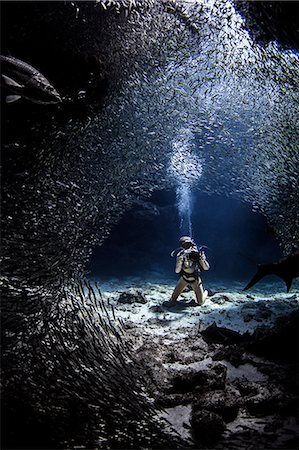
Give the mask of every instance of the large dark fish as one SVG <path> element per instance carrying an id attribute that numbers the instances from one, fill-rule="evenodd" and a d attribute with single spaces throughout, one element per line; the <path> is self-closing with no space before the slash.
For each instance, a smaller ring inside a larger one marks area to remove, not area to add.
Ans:
<path id="1" fill-rule="evenodd" d="M 215 321 L 212 325 L 208 326 L 205 330 L 201 331 L 201 335 L 202 335 L 204 340 L 208 343 L 231 344 L 239 344 L 245 342 L 248 338 L 248 333 L 241 334 L 231 329 L 223 327 L 218 327 Z"/>
<path id="2" fill-rule="evenodd" d="M 286 284 L 287 288 L 287 292 L 289 292 L 294 278 L 299 276 L 299 248 L 294 248 L 290 255 L 276 262 L 268 264 L 261 264 L 257 266 L 258 268 L 256 273 L 251 280 L 243 290 L 244 291 L 250 288 L 264 277 L 268 275 L 276 275 L 283 279 Z"/>
<path id="3" fill-rule="evenodd" d="M 35 103 L 44 104 L 54 104 L 62 101 L 60 95 L 45 77 L 36 69 L 23 61 L 20 60 L 13 57 L 8 57 L 0 55 L 1 69 L 1 88 L 4 88 L 6 97 L 6 102 L 9 103 L 16 101 L 22 97 Z"/>

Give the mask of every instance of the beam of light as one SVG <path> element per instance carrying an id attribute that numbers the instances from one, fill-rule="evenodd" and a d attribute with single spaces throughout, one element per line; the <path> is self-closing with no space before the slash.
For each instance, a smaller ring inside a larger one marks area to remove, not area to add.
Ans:
<path id="1" fill-rule="evenodd" d="M 202 165 L 200 160 L 194 151 L 192 141 L 192 133 L 187 129 L 181 131 L 181 132 L 177 139 L 173 144 L 173 154 L 171 158 L 169 170 L 172 178 L 174 178 L 176 182 L 176 193 L 178 213 L 180 218 L 180 229 L 182 233 L 192 236 L 192 210 L 193 206 L 192 195 L 192 187 L 198 182 L 202 175 Z"/>
<path id="2" fill-rule="evenodd" d="M 190 187 L 186 184 L 182 184 L 177 187 L 176 191 L 177 205 L 180 218 L 180 226 L 181 234 L 187 234 L 192 238 L 192 206 L 193 208 L 192 193 Z"/>

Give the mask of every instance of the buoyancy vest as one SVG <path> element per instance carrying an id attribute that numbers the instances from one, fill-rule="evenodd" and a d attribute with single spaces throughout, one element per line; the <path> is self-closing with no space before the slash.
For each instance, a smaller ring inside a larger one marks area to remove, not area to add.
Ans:
<path id="1" fill-rule="evenodd" d="M 200 273 L 199 261 L 195 263 L 194 264 L 194 268 L 193 272 L 188 272 L 185 270 L 184 269 L 184 262 L 180 273 L 180 274 L 185 281 L 191 283 L 199 279 L 199 271 Z M 180 256 L 184 254 L 186 252 L 183 250 L 176 256 Z M 197 251 L 197 247 L 195 246 L 193 246 L 192 250 Z"/>

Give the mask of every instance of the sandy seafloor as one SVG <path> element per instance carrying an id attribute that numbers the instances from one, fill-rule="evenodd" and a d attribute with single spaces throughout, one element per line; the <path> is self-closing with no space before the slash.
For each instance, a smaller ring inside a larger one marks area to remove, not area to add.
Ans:
<path id="1" fill-rule="evenodd" d="M 250 290 L 243 292 L 245 282 L 214 282 L 203 286 L 209 290 L 210 294 L 203 306 L 187 306 L 190 301 L 192 305 L 195 297 L 194 291 L 183 293 L 179 298 L 177 307 L 173 308 L 162 307 L 164 301 L 168 301 L 176 284 L 176 280 L 168 280 L 168 282 L 149 281 L 135 277 L 123 279 L 113 279 L 108 282 L 99 283 L 104 299 L 108 300 L 117 310 L 117 316 L 126 321 L 130 321 L 137 327 L 146 328 L 146 331 L 164 335 L 173 332 L 181 332 L 186 328 L 201 327 L 205 328 L 215 322 L 219 326 L 229 328 L 241 333 L 248 331 L 252 332 L 259 326 L 271 326 L 278 317 L 284 316 L 299 308 L 299 282 L 295 281 L 290 292 L 286 294 L 286 289 L 282 283 L 262 283 L 261 286 L 257 285 Z M 145 296 L 147 304 L 134 303 L 131 305 L 118 303 L 119 296 L 123 291 L 138 290 Z M 162 306 L 159 311 L 158 306 Z"/>
<path id="2" fill-rule="evenodd" d="M 208 448 L 244 448 L 248 449 L 283 448 L 297 448 L 294 443 L 299 435 L 299 423 L 295 413 L 281 413 L 279 408 L 267 409 L 267 405 L 275 404 L 275 396 L 270 398 L 274 391 L 277 395 L 277 401 L 292 394 L 285 390 L 286 379 L 295 366 L 281 365 L 250 353 L 238 356 L 238 362 L 220 355 L 223 348 L 219 345 L 210 345 L 202 339 L 201 332 L 214 323 L 242 334 L 246 332 L 252 333 L 259 327 L 272 327 L 278 318 L 288 316 L 299 309 L 299 281 L 295 281 L 289 294 L 282 282 L 261 282 L 248 291 L 241 292 L 246 283 L 221 281 L 204 283 L 204 287 L 211 293 L 203 306 L 194 306 L 193 300 L 195 295 L 192 290 L 181 295 L 177 307 L 171 309 L 162 305 L 170 297 L 176 283 L 175 279 L 167 280 L 132 277 L 120 279 L 96 280 L 101 289 L 103 300 L 112 306 L 118 319 L 122 319 L 137 358 L 148 366 L 155 385 L 148 387 L 152 395 L 163 408 L 162 416 L 166 418 L 179 435 L 185 439 L 192 440 L 193 436 L 190 422 L 194 400 L 193 393 L 177 393 L 168 389 L 175 376 L 192 376 L 200 371 L 211 371 L 219 363 L 226 368 L 226 379 L 225 390 L 237 390 L 239 381 L 248 383 L 257 393 L 256 397 L 245 400 L 258 405 L 261 403 L 262 413 L 249 413 L 245 406 L 240 406 L 236 419 L 226 423 L 226 429 L 221 438 L 211 444 L 203 444 Z M 120 303 L 119 298 L 122 292 L 142 293 L 146 303 Z"/>

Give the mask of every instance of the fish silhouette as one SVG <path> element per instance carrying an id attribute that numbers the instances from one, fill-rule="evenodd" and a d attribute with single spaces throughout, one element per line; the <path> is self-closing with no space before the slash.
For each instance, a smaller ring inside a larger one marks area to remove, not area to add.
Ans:
<path id="1" fill-rule="evenodd" d="M 241 334 L 231 329 L 223 327 L 218 327 L 215 321 L 213 324 L 207 327 L 205 330 L 201 331 L 201 335 L 202 335 L 204 340 L 208 343 L 231 344 L 240 344 L 246 342 L 250 336 L 248 332 Z"/>
<path id="2" fill-rule="evenodd" d="M 299 248 L 293 248 L 292 252 L 286 257 L 281 259 L 276 262 L 265 264 L 259 264 L 256 273 L 251 280 L 243 290 L 244 291 L 249 289 L 264 277 L 268 275 L 275 275 L 281 278 L 286 284 L 287 292 L 289 292 L 294 279 L 299 276 Z"/>
<path id="3" fill-rule="evenodd" d="M 6 96 L 6 102 L 11 103 L 17 101 L 22 97 L 35 103 L 44 104 L 53 104 L 61 102 L 62 100 L 59 94 L 46 78 L 36 69 L 30 65 L 16 58 L 4 56 L 0 55 L 1 69 L 1 87 L 4 88 Z"/>

